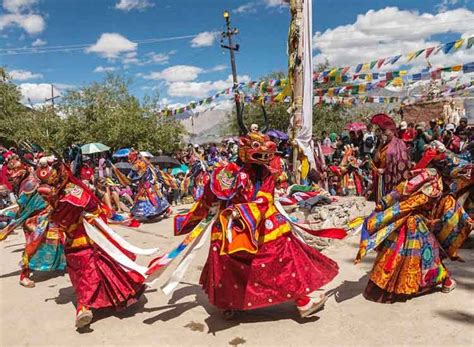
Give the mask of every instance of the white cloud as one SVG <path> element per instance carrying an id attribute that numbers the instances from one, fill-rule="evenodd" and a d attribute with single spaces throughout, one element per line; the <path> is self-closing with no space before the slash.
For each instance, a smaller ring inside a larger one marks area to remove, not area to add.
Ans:
<path id="1" fill-rule="evenodd" d="M 170 83 L 168 87 L 167 94 L 173 97 L 188 97 L 203 98 L 210 95 L 211 92 L 223 90 L 233 85 L 232 79 L 232 75 L 229 75 L 227 79 L 223 80 L 199 82 L 189 82 L 183 81 Z M 246 82 L 250 81 L 250 77 L 248 75 L 238 76 L 239 82 Z"/>
<path id="2" fill-rule="evenodd" d="M 138 58 L 138 53 L 135 51 L 131 51 L 133 52 L 128 52 L 123 55 L 122 58 L 122 63 L 127 65 L 128 64 L 140 64 L 140 60 Z"/>
<path id="3" fill-rule="evenodd" d="M 33 83 L 23 83 L 19 85 L 19 87 L 21 92 L 23 96 L 23 103 L 27 104 L 31 103 L 36 104 L 34 103 L 44 102 L 46 99 L 51 97 L 51 85 L 44 83 L 37 84 Z M 54 86 L 54 95 L 61 95 L 60 91 Z"/>
<path id="4" fill-rule="evenodd" d="M 45 22 L 42 16 L 33 12 L 32 8 L 39 0 L 3 0 L 3 8 L 5 9 L 5 13 L 0 15 L 0 31 L 8 27 L 19 27 L 26 31 L 29 34 L 36 34 L 42 32 L 45 26 Z"/>
<path id="5" fill-rule="evenodd" d="M 47 104 L 51 102 L 45 103 L 45 99 L 51 98 L 51 84 L 45 83 L 23 83 L 18 86 L 22 94 L 22 102 L 26 105 L 32 104 L 35 106 Z M 72 89 L 77 87 L 75 85 L 60 83 L 53 83 L 53 90 L 54 96 L 60 96 L 67 90 Z"/>
<path id="6" fill-rule="evenodd" d="M 315 63 L 322 63 L 327 59 L 332 66 L 353 66 L 359 63 L 366 63 L 379 58 L 383 58 L 401 54 L 406 54 L 420 49 L 438 45 L 440 42 L 430 39 L 432 35 L 447 33 L 459 33 L 465 35 L 474 34 L 472 26 L 474 22 L 474 12 L 466 9 L 458 9 L 436 14 L 414 12 L 401 10 L 395 7 L 387 7 L 378 11 L 371 10 L 364 14 L 359 15 L 354 23 L 327 30 L 323 33 L 317 32 L 313 38 L 314 48 L 320 51 L 314 58 Z M 446 57 L 442 52 L 429 58 L 433 64 L 457 64 L 474 58 L 474 50 L 467 51 L 462 49 Z M 416 66 L 426 66 L 426 60 L 420 57 L 411 62 Z M 404 63 L 407 59 L 400 59 L 397 64 L 388 66 L 391 70 Z"/>
<path id="7" fill-rule="evenodd" d="M 10 14 L 5 14 L 0 16 L 0 31 L 10 26 L 18 26 L 25 30 L 29 34 L 35 34 L 39 33 L 43 31 L 45 26 L 45 22 L 41 16 L 36 14 L 23 14 L 14 13 Z"/>
<path id="8" fill-rule="evenodd" d="M 130 11 L 134 9 L 141 10 L 154 6 L 154 4 L 149 2 L 148 0 L 120 0 L 115 6 L 115 8 L 124 11 Z"/>
<path id="9" fill-rule="evenodd" d="M 137 49 L 137 44 L 129 40 L 123 36 L 117 33 L 103 33 L 95 44 L 87 48 L 85 52 L 92 53 L 96 53 L 103 57 L 111 59 L 117 58 L 123 53 L 132 52 Z"/>
<path id="10" fill-rule="evenodd" d="M 227 67 L 229 66 L 222 64 L 218 64 L 220 65 L 217 65 L 209 70 L 207 71 L 212 72 L 216 72 L 223 71 L 229 68 Z"/>
<path id="11" fill-rule="evenodd" d="M 267 7 L 277 7 L 288 6 L 288 0 L 264 0 L 265 3 Z"/>
<path id="12" fill-rule="evenodd" d="M 173 55 L 177 52 L 173 50 L 167 53 L 156 53 L 152 52 L 147 54 L 148 59 L 145 63 L 154 64 L 163 65 L 168 63 L 170 58 L 172 54 Z"/>
<path id="13" fill-rule="evenodd" d="M 34 47 L 38 47 L 43 46 L 47 44 L 47 41 L 43 40 L 39 38 L 37 38 L 31 45 Z"/>
<path id="14" fill-rule="evenodd" d="M 250 2 L 240 6 L 233 10 L 231 11 L 234 13 L 240 14 L 249 13 L 255 13 L 256 11 L 256 4 L 252 2 Z"/>
<path id="15" fill-rule="evenodd" d="M 196 79 L 199 75 L 205 71 L 204 69 L 195 66 L 183 65 L 176 65 L 171 67 L 167 68 L 160 72 L 153 72 L 148 75 L 142 76 L 146 79 L 155 80 L 164 80 L 169 83 L 176 82 L 183 82 L 192 81 Z"/>
<path id="16" fill-rule="evenodd" d="M 39 1 L 37 0 L 3 0 L 3 5 L 4 9 L 10 12 L 14 13 L 18 13 L 24 10 L 28 10 Z"/>
<path id="17" fill-rule="evenodd" d="M 217 38 L 218 32 L 213 32 L 208 31 L 200 33 L 197 36 L 192 39 L 191 43 L 191 47 L 196 47 L 194 48 L 212 46 Z"/>
<path id="18" fill-rule="evenodd" d="M 449 8 L 450 7 L 455 5 L 460 1 L 458 0 L 442 0 L 436 7 L 439 12 L 444 12 L 448 10 Z"/>
<path id="19" fill-rule="evenodd" d="M 41 78 L 43 77 L 43 75 L 39 73 L 34 73 L 29 71 L 23 70 L 13 70 L 9 72 L 9 74 L 13 80 L 22 81 Z"/>
<path id="20" fill-rule="evenodd" d="M 112 72 L 116 70 L 116 68 L 114 67 L 107 67 L 99 66 L 95 68 L 94 71 L 96 73 Z"/>

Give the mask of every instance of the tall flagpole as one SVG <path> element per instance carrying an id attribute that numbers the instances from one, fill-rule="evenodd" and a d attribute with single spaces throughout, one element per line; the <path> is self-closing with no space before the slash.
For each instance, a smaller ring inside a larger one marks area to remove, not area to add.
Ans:
<path id="1" fill-rule="evenodd" d="M 303 0 L 290 0 L 291 21 L 290 26 L 288 42 L 289 56 L 289 83 L 291 83 L 292 99 L 292 106 L 289 111 L 292 117 L 291 130 L 293 150 L 293 156 L 292 160 L 293 166 L 293 171 L 296 183 L 300 183 L 301 179 L 299 169 L 300 164 L 298 159 L 299 149 L 297 141 L 297 135 L 302 123 L 303 97 L 303 68 L 302 64 L 303 42 L 302 32 L 303 26 Z"/>

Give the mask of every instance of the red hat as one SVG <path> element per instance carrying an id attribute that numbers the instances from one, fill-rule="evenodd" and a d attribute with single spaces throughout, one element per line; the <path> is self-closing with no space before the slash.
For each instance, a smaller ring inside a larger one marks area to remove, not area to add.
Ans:
<path id="1" fill-rule="evenodd" d="M 376 125 L 383 130 L 387 130 L 387 129 L 391 130 L 395 132 L 397 129 L 396 123 L 394 121 L 391 117 L 383 113 L 379 113 L 381 114 L 377 114 L 372 117 L 370 123 Z"/>
<path id="2" fill-rule="evenodd" d="M 15 156 L 15 153 L 11 151 L 8 151 L 4 153 L 3 156 L 6 162 L 7 162 Z"/>
<path id="3" fill-rule="evenodd" d="M 25 159 L 33 161 L 31 160 L 34 160 L 34 157 L 32 153 L 26 153 L 24 156 Z"/>

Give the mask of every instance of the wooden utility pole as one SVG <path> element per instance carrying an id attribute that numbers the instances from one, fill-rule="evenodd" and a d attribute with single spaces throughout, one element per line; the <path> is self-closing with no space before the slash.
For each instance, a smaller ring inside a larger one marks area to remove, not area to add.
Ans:
<path id="1" fill-rule="evenodd" d="M 54 95 L 54 87 L 52 83 L 51 85 L 51 98 L 47 98 L 46 97 L 45 102 L 51 101 L 51 104 L 53 112 L 54 112 L 55 99 L 60 97 L 59 95 L 55 96 Z"/>
<path id="2" fill-rule="evenodd" d="M 292 105 L 291 109 L 292 121 L 293 169 L 294 175 L 297 183 L 300 183 L 301 179 L 299 169 L 300 164 L 298 159 L 299 147 L 296 141 L 297 134 L 302 125 L 303 97 L 303 88 L 304 78 L 303 61 L 302 57 L 303 53 L 303 0 L 290 0 L 291 21 L 290 26 L 290 30 L 288 42 L 289 52 L 289 82 L 292 86 Z"/>
<path id="3" fill-rule="evenodd" d="M 238 85 L 237 72 L 234 52 L 239 50 L 240 46 L 239 44 L 233 45 L 232 41 L 232 37 L 238 34 L 238 29 L 231 27 L 230 19 L 230 15 L 228 11 L 224 11 L 223 15 L 225 19 L 226 23 L 226 31 L 221 33 L 222 38 L 221 39 L 221 47 L 230 51 L 231 66 L 232 70 L 233 84 L 234 97 L 236 105 L 236 111 L 238 115 L 240 111 L 240 104 L 238 91 L 237 89 Z M 224 41 L 226 37 L 228 40 L 228 45 L 224 45 Z"/>

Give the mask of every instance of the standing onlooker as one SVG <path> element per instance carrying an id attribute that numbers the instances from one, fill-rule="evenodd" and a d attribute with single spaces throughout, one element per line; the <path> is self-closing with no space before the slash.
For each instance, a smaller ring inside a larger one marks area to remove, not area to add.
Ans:
<path id="1" fill-rule="evenodd" d="M 425 122 L 421 122 L 416 125 L 416 136 L 414 140 L 413 157 L 414 158 L 412 158 L 414 162 L 418 162 L 421 158 L 423 154 L 425 149 L 425 145 L 429 143 L 429 138 L 428 140 L 429 135 L 426 134 L 425 129 Z"/>
<path id="2" fill-rule="evenodd" d="M 328 147 L 330 147 L 332 143 L 330 138 L 329 137 L 327 132 L 326 131 L 322 131 L 322 145 Z"/>
<path id="3" fill-rule="evenodd" d="M 372 156 L 376 147 L 376 139 L 375 134 L 373 131 L 373 125 L 371 124 L 367 124 L 367 129 L 364 135 L 363 136 L 363 140 L 362 153 L 364 157 L 367 156 L 373 157 Z"/>
<path id="4" fill-rule="evenodd" d="M 101 154 L 100 159 L 99 158 L 97 169 L 98 167 L 98 177 L 101 178 L 105 178 L 106 176 L 106 162 L 105 155 L 103 154 Z"/>

